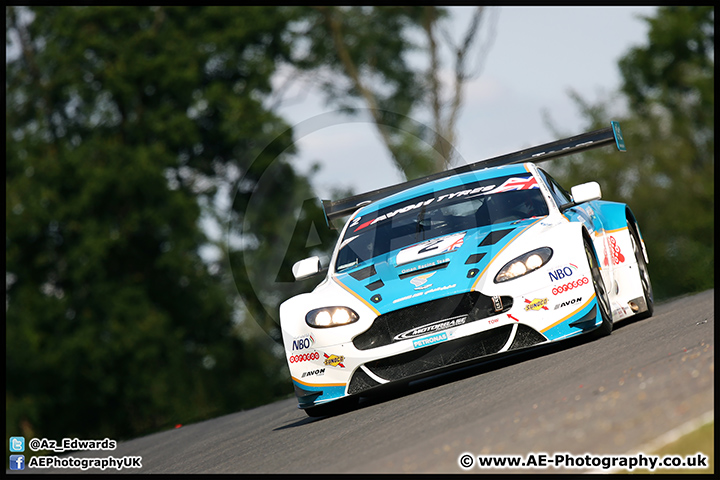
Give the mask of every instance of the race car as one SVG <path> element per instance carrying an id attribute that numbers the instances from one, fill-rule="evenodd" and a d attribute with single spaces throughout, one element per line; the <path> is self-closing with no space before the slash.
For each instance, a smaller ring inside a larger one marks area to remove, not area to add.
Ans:
<path id="1" fill-rule="evenodd" d="M 636 218 L 626 204 L 601 200 L 601 187 L 593 181 L 564 190 L 537 162 L 614 143 L 621 153 L 625 147 L 619 125 L 613 121 L 609 127 L 334 202 L 322 201 L 328 222 L 348 215 L 333 252 L 324 278 L 312 292 L 295 296 L 280 304 L 281 331 L 290 373 L 299 405 L 310 417 L 337 413 L 337 407 L 386 385 L 401 384 L 463 365 L 586 334 L 602 337 L 611 333 L 614 322 L 633 316 L 651 317 L 654 307 L 647 252 Z M 296 279 L 304 279 L 323 271 L 318 256 L 296 262 L 292 269 Z"/>

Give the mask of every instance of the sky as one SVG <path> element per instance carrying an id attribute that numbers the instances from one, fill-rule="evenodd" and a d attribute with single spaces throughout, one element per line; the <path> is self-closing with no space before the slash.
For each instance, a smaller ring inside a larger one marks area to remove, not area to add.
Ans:
<path id="1" fill-rule="evenodd" d="M 555 127 L 569 136 L 585 132 L 583 119 L 568 92 L 574 90 L 591 103 L 607 99 L 619 89 L 621 80 L 618 62 L 632 47 L 647 44 L 648 25 L 639 16 L 653 16 L 657 7 L 496 7 L 492 15 L 495 20 L 495 34 L 479 77 L 466 85 L 465 100 L 458 123 L 455 149 L 460 155 L 460 164 L 479 161 L 558 139 L 544 122 L 543 111 L 547 113 Z M 313 189 L 320 198 L 331 199 L 331 187 L 349 187 L 360 193 L 403 182 L 403 177 L 394 166 L 373 125 L 368 122 L 350 121 L 325 104 L 321 94 L 304 84 L 302 90 L 290 95 L 278 111 L 294 128 L 299 155 L 292 161 L 298 170 L 306 173 L 314 162 L 322 167 L 313 177 Z M 474 7 L 451 7 L 453 31 L 463 32 Z"/>

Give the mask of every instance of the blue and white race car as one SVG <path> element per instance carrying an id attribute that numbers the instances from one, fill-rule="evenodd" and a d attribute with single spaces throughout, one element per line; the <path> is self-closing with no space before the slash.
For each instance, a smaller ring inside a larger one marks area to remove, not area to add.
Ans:
<path id="1" fill-rule="evenodd" d="M 328 220 L 350 215 L 332 254 L 325 279 L 311 292 L 295 296 L 280 305 L 281 328 L 289 368 L 300 407 L 311 416 L 333 414 L 336 400 L 346 397 L 356 398 L 386 384 L 401 383 L 497 355 L 590 333 L 600 337 L 611 333 L 614 322 L 634 315 L 650 317 L 653 311 L 653 295 L 647 267 L 648 255 L 634 215 L 626 204 L 600 200 L 602 191 L 596 181 L 574 186 L 568 194 L 537 162 L 613 143 L 623 152 L 625 148 L 619 127 L 615 121 L 610 127 L 335 202 L 323 202 Z M 318 256 L 296 262 L 292 271 L 298 280 L 321 272 Z"/>

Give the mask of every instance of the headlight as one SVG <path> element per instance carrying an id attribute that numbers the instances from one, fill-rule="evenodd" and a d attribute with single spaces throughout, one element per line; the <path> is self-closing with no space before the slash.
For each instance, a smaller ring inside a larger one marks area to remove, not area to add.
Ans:
<path id="1" fill-rule="evenodd" d="M 306 316 L 306 322 L 309 326 L 317 328 L 322 328 L 346 325 L 357 321 L 359 317 L 357 313 L 350 309 L 345 307 L 327 307 L 310 311 Z"/>
<path id="2" fill-rule="evenodd" d="M 495 283 L 499 283 L 511 280 L 527 274 L 545 265 L 550 259 L 553 253 L 552 249 L 548 247 L 544 247 L 531 251 L 508 262 L 499 272 L 494 279 Z"/>

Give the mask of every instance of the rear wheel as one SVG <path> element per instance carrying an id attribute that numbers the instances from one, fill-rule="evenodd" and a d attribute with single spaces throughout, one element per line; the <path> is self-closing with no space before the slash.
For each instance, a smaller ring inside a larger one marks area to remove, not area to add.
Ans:
<path id="1" fill-rule="evenodd" d="M 591 272 L 592 280 L 596 295 L 598 308 L 602 318 L 602 322 L 600 326 L 593 331 L 593 335 L 598 338 L 611 334 L 613 327 L 610 305 L 607 293 L 600 271 L 598 261 L 591 243 L 586 237 L 584 240 L 585 252 Z"/>
<path id="2" fill-rule="evenodd" d="M 651 317 L 654 310 L 654 301 L 653 292 L 646 261 L 642 251 L 639 235 L 635 226 L 629 222 L 630 237 L 634 254 L 637 262 L 639 276 L 642 286 L 645 302 L 647 306 L 647 310 L 636 315 L 637 320 Z"/>

